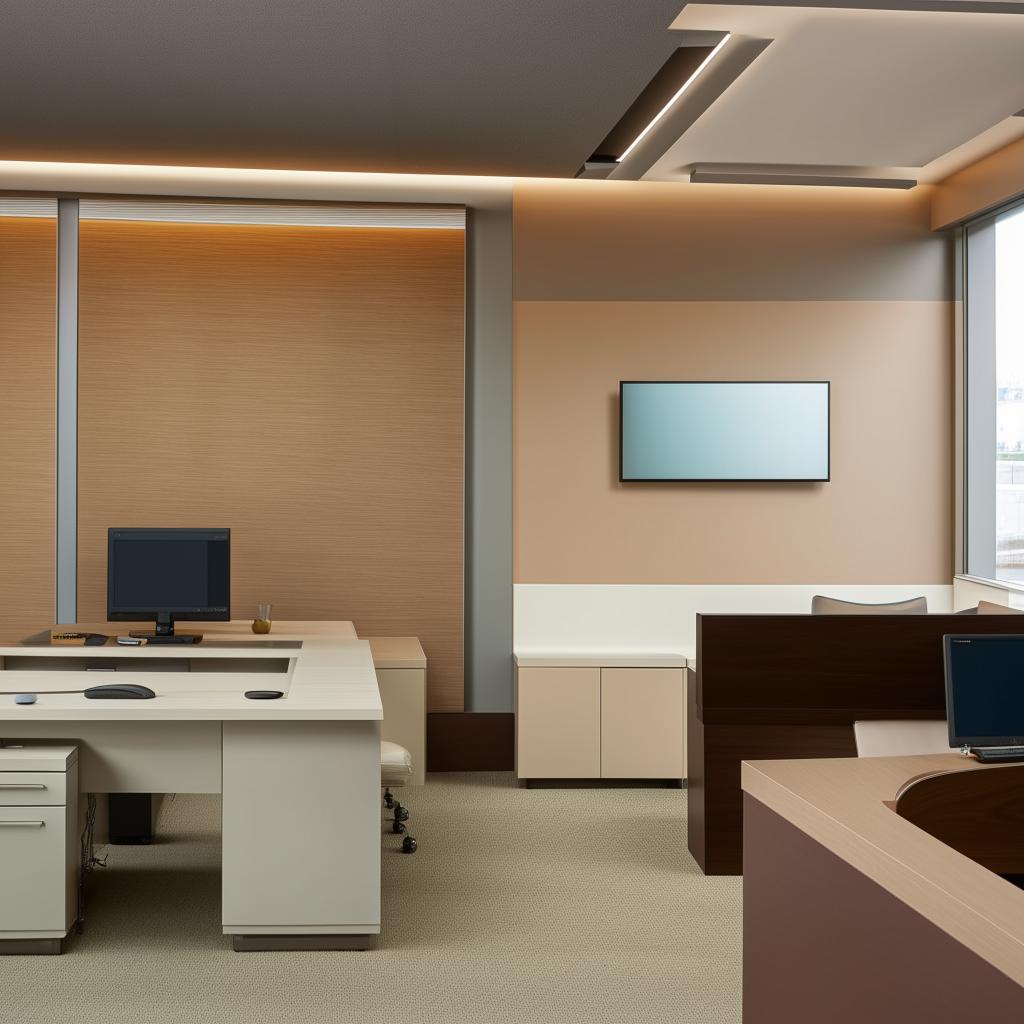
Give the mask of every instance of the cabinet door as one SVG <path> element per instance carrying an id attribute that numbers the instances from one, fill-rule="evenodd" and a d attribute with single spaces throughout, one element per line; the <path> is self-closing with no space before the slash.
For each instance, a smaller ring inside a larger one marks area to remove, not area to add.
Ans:
<path id="1" fill-rule="evenodd" d="M 678 779 L 684 777 L 683 736 L 683 670 L 672 668 L 644 668 L 610 669 L 601 669 L 601 778 L 620 778 Z"/>
<path id="2" fill-rule="evenodd" d="M 517 772 L 520 778 L 597 778 L 600 774 L 600 668 L 520 668 L 517 673 Z"/>

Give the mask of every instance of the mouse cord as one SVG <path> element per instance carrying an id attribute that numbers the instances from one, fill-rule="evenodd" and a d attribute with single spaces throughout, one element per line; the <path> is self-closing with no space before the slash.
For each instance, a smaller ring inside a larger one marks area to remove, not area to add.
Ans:
<path id="1" fill-rule="evenodd" d="M 49 690 L 35 691 L 36 693 L 45 695 L 58 694 L 80 694 L 85 692 L 85 689 L 74 689 L 72 690 Z M 23 690 L 13 691 L 0 691 L 0 695 L 8 695 L 17 696 L 31 691 Z"/>

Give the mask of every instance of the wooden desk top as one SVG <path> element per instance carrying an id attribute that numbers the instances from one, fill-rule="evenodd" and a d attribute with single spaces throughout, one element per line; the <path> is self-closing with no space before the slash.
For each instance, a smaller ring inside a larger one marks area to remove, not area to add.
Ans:
<path id="1" fill-rule="evenodd" d="M 589 650 L 574 652 L 552 651 L 520 651 L 513 655 L 518 668 L 539 667 L 606 667 L 641 668 L 645 667 L 686 668 L 691 659 L 679 652 L 654 652 L 611 650 L 604 651 Z"/>
<path id="2" fill-rule="evenodd" d="M 275 622 L 271 635 L 256 637 L 249 622 L 195 623 L 205 642 L 194 646 L 155 645 L 139 647 L 108 645 L 98 647 L 27 644 L 0 647 L 0 690 L 38 694 L 35 705 L 15 705 L 13 696 L 0 694 L 0 721 L 55 720 L 179 721 L 184 720 L 382 720 L 383 714 L 369 643 L 358 639 L 350 622 Z M 142 683 L 158 693 L 150 700 L 89 700 L 80 694 L 60 694 L 52 692 L 116 682 Z M 154 659 L 191 660 L 193 671 L 145 671 L 143 662 Z M 117 674 L 86 674 L 81 667 L 81 659 L 117 660 Z M 133 625 L 108 623 L 70 625 L 67 630 L 124 633 Z M 274 700 L 248 700 L 243 692 L 253 689 L 283 689 L 284 697 Z M 267 660 L 287 663 L 287 671 L 272 671 L 243 663 Z M 12 659 L 46 659 L 46 668 L 10 667 Z M 56 666 L 65 659 L 76 659 L 78 665 L 65 671 Z M 215 662 L 224 659 L 240 662 L 215 671 Z M 196 663 L 210 662 L 210 671 L 196 670 Z M 261 640 L 298 646 L 259 645 Z"/>
<path id="3" fill-rule="evenodd" d="M 897 815 L 890 805 L 904 784 L 918 776 L 945 771 L 1000 771 L 999 766 L 985 766 L 955 753 L 893 758 L 845 758 L 743 762 L 742 784 L 745 791 L 1020 984 L 1024 986 L 1024 892 Z"/>
<path id="4" fill-rule="evenodd" d="M 370 647 L 375 667 L 382 669 L 426 669 L 428 663 L 418 637 L 368 637 L 367 641 Z"/>

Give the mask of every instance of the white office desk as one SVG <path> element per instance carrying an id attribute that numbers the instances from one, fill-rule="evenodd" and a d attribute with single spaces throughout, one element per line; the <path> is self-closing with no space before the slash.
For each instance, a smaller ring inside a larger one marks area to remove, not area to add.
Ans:
<path id="1" fill-rule="evenodd" d="M 195 646 L 94 647 L 0 646 L 0 690 L 37 693 L 36 705 L 14 705 L 14 696 L 0 696 L 0 738 L 9 743 L 24 740 L 66 740 L 78 743 L 81 792 L 223 793 L 223 932 L 232 935 L 235 948 L 365 948 L 380 931 L 380 880 L 379 739 L 382 708 L 368 642 L 356 639 L 350 623 L 276 623 L 269 637 L 254 637 L 248 623 L 195 624 L 205 641 Z M 152 700 L 88 700 L 79 695 L 46 692 L 116 682 L 141 682 L 158 693 Z M 254 701 L 242 696 L 247 689 L 282 689 L 281 699 Z M 127 625 L 98 624 L 75 627 L 98 632 L 127 632 Z"/>

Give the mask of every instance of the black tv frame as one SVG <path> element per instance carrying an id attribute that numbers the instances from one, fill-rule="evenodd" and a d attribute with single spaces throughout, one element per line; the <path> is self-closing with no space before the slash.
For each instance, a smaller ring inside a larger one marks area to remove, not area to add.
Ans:
<path id="1" fill-rule="evenodd" d="M 831 481 L 831 380 L 693 380 L 619 380 L 619 461 L 618 478 L 620 483 L 825 483 Z M 659 477 L 653 478 L 623 477 L 623 417 L 622 412 L 623 386 L 628 384 L 824 384 L 826 388 L 826 410 L 827 434 L 826 443 L 827 475 L 823 477 L 809 477 L 805 478 L 789 477 L 778 478 L 756 477 L 726 478 L 722 477 L 703 478 L 691 477 Z"/>

